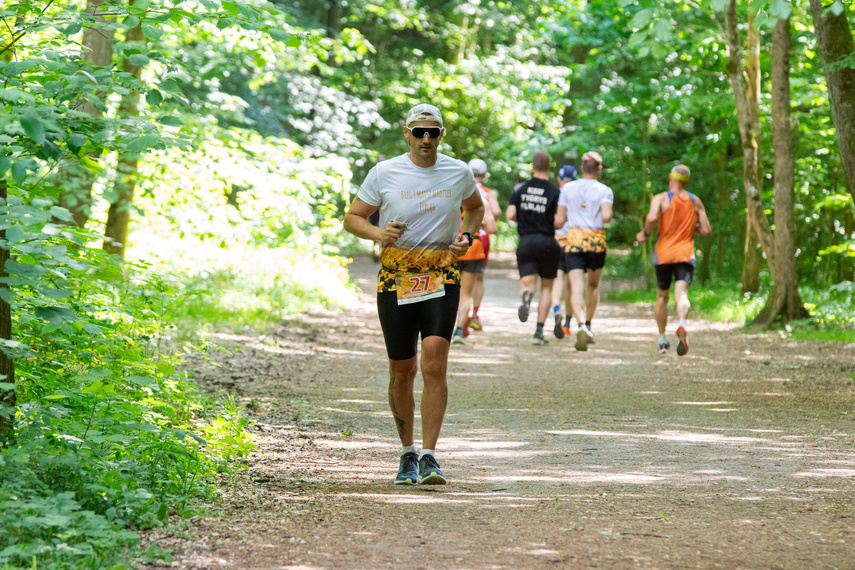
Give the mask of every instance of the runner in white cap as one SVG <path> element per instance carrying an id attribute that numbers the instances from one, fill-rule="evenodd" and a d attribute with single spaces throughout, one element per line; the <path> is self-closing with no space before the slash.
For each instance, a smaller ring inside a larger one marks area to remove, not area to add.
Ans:
<path id="1" fill-rule="evenodd" d="M 455 262 L 466 253 L 481 225 L 484 207 L 473 176 L 466 164 L 438 152 L 438 146 L 445 131 L 440 110 L 431 104 L 418 104 L 409 111 L 402 132 L 410 147 L 407 153 L 380 163 L 370 170 L 344 218 L 344 229 L 358 237 L 383 243 L 377 290 L 378 313 L 385 339 L 390 371 L 389 402 L 403 449 L 395 484 L 445 484 L 446 480 L 434 456 L 446 408 L 447 398 L 446 372 L 449 348 L 459 303 L 460 275 Z M 417 354 L 419 335 L 421 339 L 421 369 L 424 385 L 421 401 L 423 450 L 419 457 L 414 438 L 415 397 L 414 382 L 419 365 Z M 380 212 L 379 227 L 372 226 L 368 219 L 378 208 Z M 465 212 L 461 234 L 461 207 Z"/>

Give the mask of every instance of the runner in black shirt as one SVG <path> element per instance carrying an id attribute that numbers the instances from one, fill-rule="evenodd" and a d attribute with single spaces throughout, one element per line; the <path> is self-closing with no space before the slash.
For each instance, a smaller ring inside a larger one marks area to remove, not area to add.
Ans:
<path id="1" fill-rule="evenodd" d="M 548 182 L 551 163 L 549 155 L 544 151 L 537 151 L 532 160 L 533 178 L 516 187 L 510 200 L 506 215 L 508 220 L 517 221 L 520 238 L 517 253 L 517 261 L 520 275 L 522 302 L 517 313 L 522 322 L 527 322 L 537 276 L 541 276 L 541 291 L 538 309 L 538 321 L 532 344 L 539 345 L 548 343 L 543 335 L 543 327 L 550 308 L 552 286 L 557 273 L 560 255 L 560 248 L 554 237 L 554 220 L 558 205 L 560 190 Z"/>

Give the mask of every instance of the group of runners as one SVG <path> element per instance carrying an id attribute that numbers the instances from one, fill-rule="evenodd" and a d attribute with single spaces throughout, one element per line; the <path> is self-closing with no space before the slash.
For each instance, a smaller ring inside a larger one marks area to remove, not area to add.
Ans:
<path id="1" fill-rule="evenodd" d="M 378 163 L 368 174 L 344 217 L 344 229 L 354 235 L 381 244 L 376 303 L 389 361 L 389 403 L 402 448 L 395 484 L 446 484 L 435 453 L 447 405 L 447 364 L 451 341 L 463 342 L 469 330 L 481 328 L 478 310 L 484 294 L 484 271 L 489 251 L 489 235 L 494 234 L 501 212 L 494 192 L 484 186 L 488 166 L 478 158 L 468 164 L 437 152 L 445 129 L 440 109 L 424 102 L 410 109 L 401 132 L 410 147 L 407 153 Z M 541 285 L 533 344 L 547 344 L 543 329 L 552 308 L 555 336 L 561 338 L 570 333 L 570 317 L 577 319 L 576 350 L 585 350 L 595 340 L 590 326 L 599 301 L 599 284 L 607 249 L 604 225 L 612 219 L 613 192 L 597 180 L 602 170 L 602 158 L 595 152 L 584 153 L 581 162 L 582 177 L 577 180 L 575 168 L 568 164 L 559 169 L 559 188 L 549 182 L 552 166 L 548 153 L 539 150 L 532 158 L 532 177 L 515 188 L 505 213 L 508 220 L 516 221 L 520 238 L 517 255 L 521 287 L 520 321 L 527 322 L 539 276 Z M 671 346 L 665 335 L 669 291 L 672 280 L 676 280 L 678 356 L 689 351 L 686 319 L 690 306 L 687 293 L 694 271 L 694 233 L 709 234 L 711 229 L 701 200 L 684 190 L 691 173 L 682 164 L 671 171 L 669 190 L 655 196 L 637 241 L 644 242 L 658 225 L 659 235 L 654 251 L 658 287 L 655 314 L 659 330 L 659 350 L 665 353 Z M 416 449 L 414 381 L 420 366 L 424 385 L 420 405 L 423 449 Z M 562 322 L 560 301 L 553 299 L 553 284 L 560 270 L 568 299 L 566 317 Z M 372 225 L 371 218 L 379 212 L 379 220 Z"/>

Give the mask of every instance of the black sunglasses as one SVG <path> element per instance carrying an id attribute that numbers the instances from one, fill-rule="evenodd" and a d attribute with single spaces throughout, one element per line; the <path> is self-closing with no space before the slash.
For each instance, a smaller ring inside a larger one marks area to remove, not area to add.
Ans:
<path id="1" fill-rule="evenodd" d="M 405 127 L 411 132 L 413 136 L 419 139 L 424 138 L 425 134 L 426 135 L 433 139 L 439 137 L 441 133 L 441 127 L 416 127 L 412 128 L 408 127 Z"/>

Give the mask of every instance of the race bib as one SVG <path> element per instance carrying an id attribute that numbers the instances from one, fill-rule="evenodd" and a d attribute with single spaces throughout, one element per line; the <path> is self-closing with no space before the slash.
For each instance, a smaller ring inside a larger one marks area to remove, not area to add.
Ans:
<path id="1" fill-rule="evenodd" d="M 445 281 L 443 271 L 435 271 L 426 273 L 400 273 L 395 276 L 398 305 L 410 304 L 444 296 L 446 291 L 444 287 Z"/>

